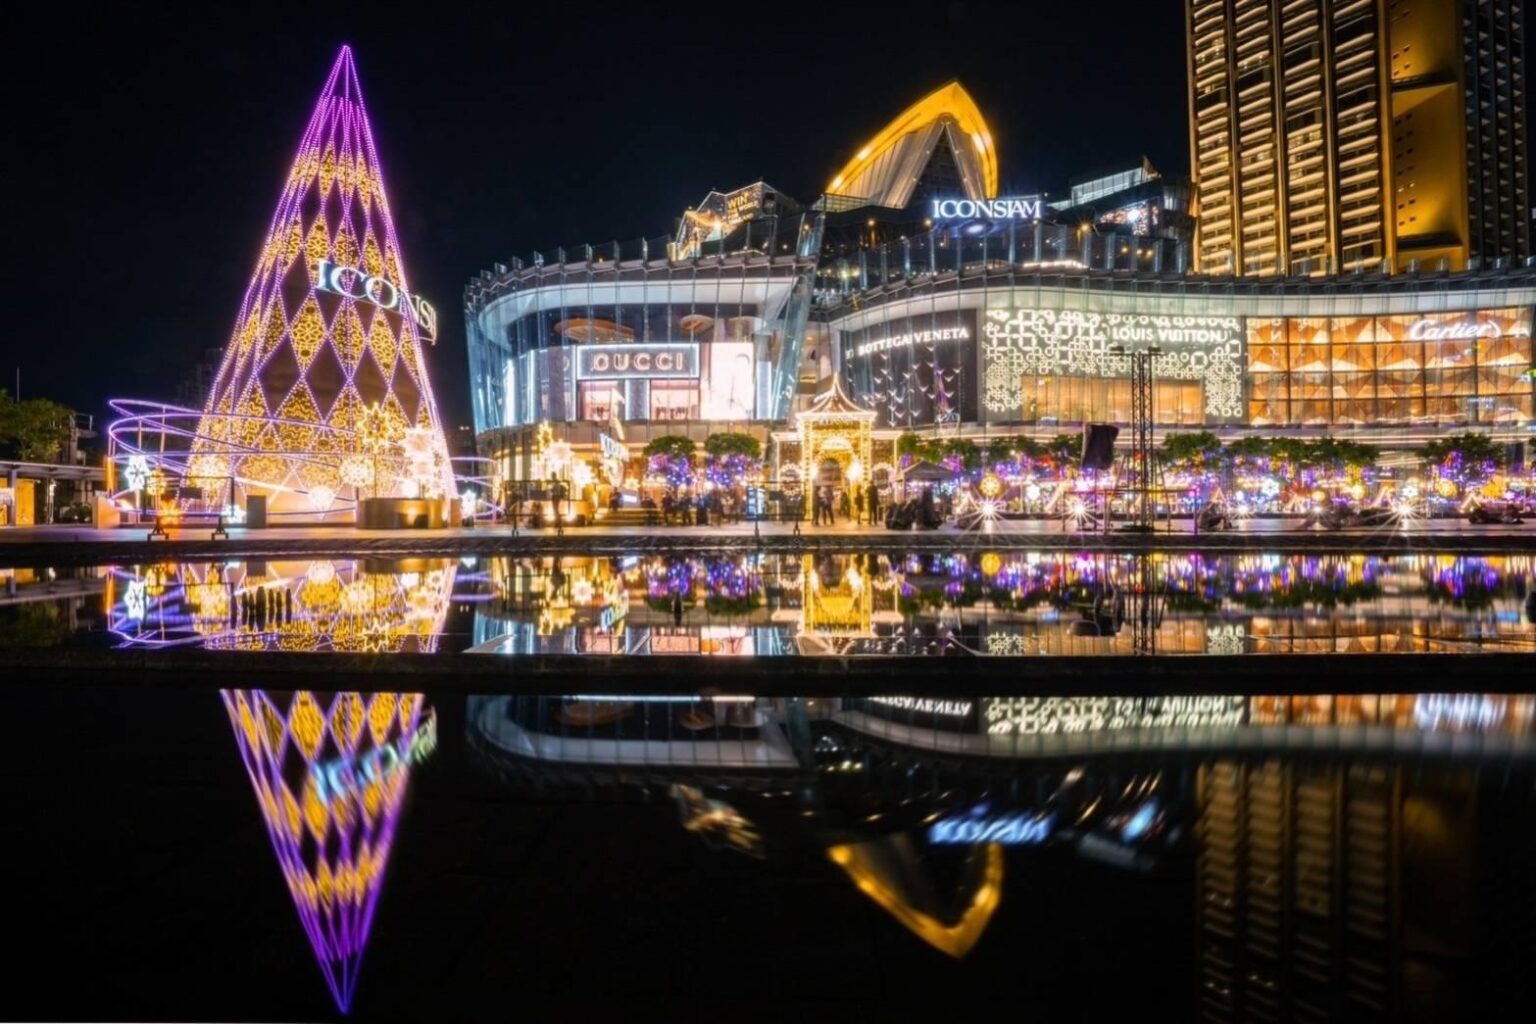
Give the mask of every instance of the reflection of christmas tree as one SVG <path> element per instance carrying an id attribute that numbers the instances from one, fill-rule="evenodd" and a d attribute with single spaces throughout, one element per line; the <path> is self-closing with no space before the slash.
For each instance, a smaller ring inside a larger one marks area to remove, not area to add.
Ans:
<path id="1" fill-rule="evenodd" d="M 280 867 L 303 926 L 339 1010 L 349 1011 L 413 765 L 427 757 L 436 746 L 436 714 L 425 708 L 422 694 L 344 692 L 330 696 L 303 691 L 291 695 L 257 690 L 223 690 L 221 694 Z"/>

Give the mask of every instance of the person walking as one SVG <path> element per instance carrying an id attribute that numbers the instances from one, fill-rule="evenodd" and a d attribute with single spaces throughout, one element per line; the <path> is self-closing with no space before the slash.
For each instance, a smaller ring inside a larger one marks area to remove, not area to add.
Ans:
<path id="1" fill-rule="evenodd" d="M 865 506 L 866 501 L 865 496 L 865 492 L 861 489 L 855 493 L 854 500 L 854 508 L 857 518 L 857 522 L 862 524 L 864 520 Z"/>

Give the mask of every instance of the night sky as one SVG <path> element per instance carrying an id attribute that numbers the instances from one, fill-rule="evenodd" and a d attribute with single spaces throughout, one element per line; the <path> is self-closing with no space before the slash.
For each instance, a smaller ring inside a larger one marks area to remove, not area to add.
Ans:
<path id="1" fill-rule="evenodd" d="M 808 203 L 867 136 L 928 90 L 957 77 L 981 105 L 999 148 L 1005 192 L 1064 191 L 1068 178 L 1147 155 L 1165 172 L 1188 171 L 1181 0 L 991 5 L 957 3 L 669 5 L 674 14 L 597 15 L 608 5 L 507 3 L 475 14 L 456 4 L 407 14 L 371 12 L 360 4 L 260 5 L 230 13 L 201 4 L 165 14 L 122 10 L 105 16 L 57 3 L 11 37 L 4 169 L 10 221 L 6 341 L 0 352 L 0 387 L 14 389 L 19 364 L 23 397 L 49 396 L 101 416 L 111 395 L 173 400 L 187 364 L 224 344 L 304 124 L 340 43 L 353 45 L 413 289 L 438 305 L 443 327 L 428 360 L 447 427 L 469 422 L 461 298 L 465 281 L 493 262 L 559 245 L 668 235 L 681 211 L 713 188 L 730 188 L 762 178 Z"/>

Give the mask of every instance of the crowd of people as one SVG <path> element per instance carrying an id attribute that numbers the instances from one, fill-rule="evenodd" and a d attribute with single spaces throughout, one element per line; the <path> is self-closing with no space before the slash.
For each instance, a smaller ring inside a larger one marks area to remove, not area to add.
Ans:
<path id="1" fill-rule="evenodd" d="M 835 525 L 839 518 L 859 522 L 878 523 L 881 510 L 880 493 L 874 488 L 837 488 L 827 485 L 819 485 L 812 490 L 812 525 Z"/>

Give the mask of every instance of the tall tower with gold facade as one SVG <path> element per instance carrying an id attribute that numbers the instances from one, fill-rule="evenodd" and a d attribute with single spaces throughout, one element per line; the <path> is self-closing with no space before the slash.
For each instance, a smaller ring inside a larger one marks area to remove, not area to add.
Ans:
<path id="1" fill-rule="evenodd" d="M 1195 265 L 1203 273 L 1248 275 L 1323 274 L 1382 269 L 1458 269 L 1524 260 L 1530 253 L 1522 0 L 1186 0 L 1192 168 L 1198 199 Z"/>

